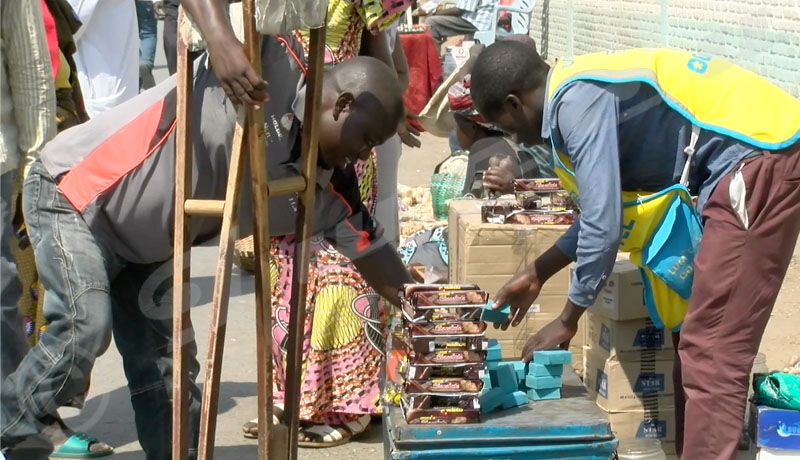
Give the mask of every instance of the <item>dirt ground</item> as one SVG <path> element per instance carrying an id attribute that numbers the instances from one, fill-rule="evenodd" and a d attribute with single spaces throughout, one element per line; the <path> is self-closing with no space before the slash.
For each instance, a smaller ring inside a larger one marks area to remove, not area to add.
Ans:
<path id="1" fill-rule="evenodd" d="M 760 351 L 766 355 L 768 367 L 772 369 L 781 369 L 786 366 L 791 358 L 800 355 L 800 255 L 796 249 L 794 256 L 761 343 Z"/>

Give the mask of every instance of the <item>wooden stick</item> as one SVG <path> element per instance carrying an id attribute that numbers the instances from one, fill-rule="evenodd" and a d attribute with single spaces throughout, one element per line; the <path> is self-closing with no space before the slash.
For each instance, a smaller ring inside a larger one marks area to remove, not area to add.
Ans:
<path id="1" fill-rule="evenodd" d="M 172 460 L 187 460 L 189 439 L 188 430 L 189 376 L 186 364 L 190 358 L 189 351 L 183 332 L 191 329 L 190 300 L 190 263 L 191 238 L 189 217 L 184 213 L 184 203 L 192 194 L 192 154 L 191 127 L 193 71 L 186 45 L 179 36 L 177 46 L 178 59 L 177 76 L 177 107 L 175 185 L 173 282 L 173 322 L 172 445 Z"/>
<path id="2" fill-rule="evenodd" d="M 302 144 L 302 173 L 308 183 L 298 202 L 296 234 L 296 245 L 293 270 L 287 358 L 287 377 L 284 412 L 288 429 L 288 452 L 290 460 L 297 460 L 299 420 L 299 406 L 302 377 L 303 346 L 306 302 L 308 283 L 309 264 L 316 185 L 316 175 L 319 133 L 319 108 L 321 100 L 324 49 L 326 32 L 325 27 L 311 30 L 308 74 L 307 81 Z"/>
<path id="3" fill-rule="evenodd" d="M 261 128 L 263 124 L 263 110 L 248 107 L 247 128 L 250 162 L 254 223 L 253 233 L 254 241 L 255 311 L 256 327 L 258 445 L 258 459 L 267 460 L 270 456 L 270 450 L 286 444 L 284 440 L 273 439 L 272 414 L 273 410 L 272 373 L 272 332 L 270 274 L 269 265 L 269 220 L 267 170 L 264 133 Z M 256 32 L 254 21 L 255 9 L 253 0 L 243 0 L 242 4 L 245 48 L 252 66 L 260 77 L 262 73 L 261 54 L 261 35 Z"/>
<path id="4" fill-rule="evenodd" d="M 241 187 L 241 179 L 246 145 L 245 141 L 246 131 L 246 109 L 240 108 L 237 115 L 237 123 L 235 128 L 225 200 L 226 204 L 223 215 L 218 258 L 213 292 L 205 378 L 202 397 L 198 460 L 212 460 L 214 451 L 220 380 L 229 300 L 234 240 L 232 229 L 237 213 Z"/>

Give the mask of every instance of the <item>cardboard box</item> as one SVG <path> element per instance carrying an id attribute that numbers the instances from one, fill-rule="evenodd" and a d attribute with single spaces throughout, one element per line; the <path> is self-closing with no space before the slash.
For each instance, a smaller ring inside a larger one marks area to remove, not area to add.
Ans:
<path id="1" fill-rule="evenodd" d="M 480 215 L 481 200 L 452 200 L 449 209 L 449 282 L 454 283 L 468 282 L 477 284 L 492 295 L 512 277 L 530 264 L 557 241 L 569 226 L 498 224 L 482 223 Z M 529 337 L 558 316 L 565 306 L 569 287 L 569 270 L 564 269 L 548 280 L 524 321 L 517 327 L 504 331 L 490 327 L 487 331 L 486 338 L 497 339 L 501 345 L 503 359 L 518 359 Z M 579 370 L 581 366 L 586 325 L 582 318 L 577 334 L 570 344 L 570 349 L 574 355 L 573 366 Z"/>
<path id="2" fill-rule="evenodd" d="M 668 361 L 674 359 L 675 350 L 672 333 L 663 329 L 657 329 L 649 317 L 639 319 L 623 321 L 615 321 L 598 314 L 588 311 L 586 315 L 586 344 L 596 356 L 603 356 L 621 361 L 636 361 L 654 359 Z"/>
<path id="3" fill-rule="evenodd" d="M 668 409 L 657 409 L 645 411 L 628 411 L 608 413 L 612 432 L 622 443 L 626 439 L 634 439 L 638 438 L 657 439 L 661 442 L 662 451 L 667 455 L 676 453 L 675 439 L 676 433 L 676 421 L 674 409 L 671 405 Z"/>
<path id="4" fill-rule="evenodd" d="M 750 412 L 750 424 L 751 438 L 758 447 L 763 448 L 800 451 L 800 411 L 778 409 L 766 406 L 758 406 L 752 405 Z"/>
<path id="5" fill-rule="evenodd" d="M 658 408 L 673 408 L 674 385 L 672 376 L 673 362 L 656 360 L 636 361 L 619 361 L 595 354 L 591 349 L 584 348 L 584 384 L 589 394 L 601 408 L 609 412 L 636 411 Z"/>
<path id="6" fill-rule="evenodd" d="M 760 448 L 757 455 L 756 460 L 790 460 L 788 459 L 796 460 L 800 459 L 800 450 L 793 450 L 791 451 L 775 449 L 765 448 Z"/>
<path id="7" fill-rule="evenodd" d="M 518 273 L 554 244 L 567 230 L 569 226 L 543 225 L 490 224 L 481 222 L 480 213 L 481 200 L 454 200 L 450 202 L 449 215 L 449 283 L 459 283 L 463 280 L 477 284 L 492 295 L 499 289 L 514 275 Z M 545 289 L 551 293 L 560 295 L 565 303 L 569 281 L 569 271 L 565 269 L 552 277 L 545 285 Z M 559 312 L 564 303 L 557 308 Z"/>
<path id="8" fill-rule="evenodd" d="M 590 307 L 588 311 L 619 321 L 647 318 L 649 315 L 644 304 L 643 285 L 638 267 L 625 260 L 618 260 L 615 264 L 613 271 L 609 276 L 604 287 L 598 295 L 595 304 Z"/>

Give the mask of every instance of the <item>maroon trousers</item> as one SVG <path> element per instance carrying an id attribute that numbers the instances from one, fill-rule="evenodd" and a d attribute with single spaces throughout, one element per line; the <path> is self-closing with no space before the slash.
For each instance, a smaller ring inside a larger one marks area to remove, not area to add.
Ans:
<path id="1" fill-rule="evenodd" d="M 751 367 L 791 258 L 800 227 L 800 144 L 783 151 L 744 160 L 741 171 L 746 187 L 746 206 L 749 223 L 746 228 L 731 205 L 730 183 L 739 167 L 720 181 L 703 210 L 704 236 L 695 263 L 693 289 L 687 314 L 681 330 L 674 371 L 676 393 L 677 447 L 682 460 L 734 460 L 742 429 Z"/>

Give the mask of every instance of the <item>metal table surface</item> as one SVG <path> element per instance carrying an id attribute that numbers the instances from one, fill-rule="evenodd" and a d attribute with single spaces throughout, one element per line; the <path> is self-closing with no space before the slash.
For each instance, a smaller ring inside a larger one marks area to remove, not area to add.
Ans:
<path id="1" fill-rule="evenodd" d="M 384 414 L 384 438 L 387 458 L 494 458 L 535 459 L 558 458 L 585 459 L 608 459 L 616 446 L 606 414 L 588 397 L 580 380 L 570 366 L 565 366 L 563 377 L 562 400 L 529 401 L 528 405 L 509 410 L 501 410 L 485 415 L 482 423 L 457 425 L 410 425 L 406 423 L 401 410 L 396 407 L 387 408 Z"/>

